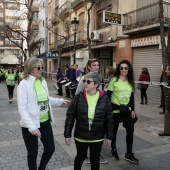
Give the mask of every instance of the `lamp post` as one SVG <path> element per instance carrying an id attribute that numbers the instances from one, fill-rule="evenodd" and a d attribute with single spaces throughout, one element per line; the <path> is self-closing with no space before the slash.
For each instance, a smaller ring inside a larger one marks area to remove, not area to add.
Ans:
<path id="1" fill-rule="evenodd" d="M 79 21 L 76 19 L 76 16 L 71 22 L 72 28 L 73 33 L 74 31 L 74 46 L 73 55 L 74 53 L 73 58 L 73 64 L 77 63 L 76 62 L 76 33 L 78 30 Z"/>
<path id="2" fill-rule="evenodd" d="M 27 49 L 25 47 L 24 52 L 24 64 L 26 62 L 27 58 Z"/>

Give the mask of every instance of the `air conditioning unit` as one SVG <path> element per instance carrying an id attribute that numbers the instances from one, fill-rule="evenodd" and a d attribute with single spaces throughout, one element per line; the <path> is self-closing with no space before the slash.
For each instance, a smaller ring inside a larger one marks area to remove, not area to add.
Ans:
<path id="1" fill-rule="evenodd" d="M 91 37 L 91 41 L 98 41 L 99 42 L 103 40 L 103 36 L 101 32 L 97 30 L 93 30 L 95 31 L 91 32 L 90 39 Z"/>

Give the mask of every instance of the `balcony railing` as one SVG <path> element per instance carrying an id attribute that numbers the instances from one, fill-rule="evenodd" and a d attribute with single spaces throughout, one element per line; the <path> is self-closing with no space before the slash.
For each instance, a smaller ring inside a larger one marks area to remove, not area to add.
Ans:
<path id="1" fill-rule="evenodd" d="M 64 3 L 59 9 L 59 16 L 62 16 L 70 12 L 71 8 L 71 2 L 68 1 Z"/>
<path id="2" fill-rule="evenodd" d="M 158 27 L 160 26 L 159 13 L 159 3 L 154 3 L 149 5 L 133 11 L 129 12 L 125 14 L 124 15 L 124 20 L 123 33 L 129 33 L 134 32 L 135 28 L 137 30 L 142 27 L 146 30 L 148 27 L 148 29 L 151 28 Z M 163 3 L 164 13 L 164 20 L 165 24 L 169 22 L 170 10 L 170 3 L 165 2 Z M 147 28 L 144 28 L 145 27 Z"/>
<path id="3" fill-rule="evenodd" d="M 71 8 L 75 8 L 75 7 L 84 2 L 86 1 L 84 0 L 74 0 L 71 4 Z"/>
<path id="4" fill-rule="evenodd" d="M 32 8 L 32 10 L 30 11 L 35 12 L 39 12 L 39 6 L 37 5 L 33 5 Z"/>
<path id="5" fill-rule="evenodd" d="M 33 21 L 31 27 L 32 30 L 39 30 L 39 23 L 35 21 Z"/>
<path id="6" fill-rule="evenodd" d="M 83 33 L 78 32 L 80 33 L 77 33 L 76 40 L 76 46 L 81 45 L 86 45 L 87 43 L 86 32 L 81 32 Z M 72 34 L 66 43 L 64 47 L 65 48 L 74 46 L 74 33 L 73 36 Z M 57 42 L 57 48 L 61 48 L 64 43 L 64 39 L 65 40 L 63 37 L 61 40 L 60 38 Z"/>
<path id="7" fill-rule="evenodd" d="M 51 24 L 56 24 L 60 22 L 60 21 L 59 17 L 54 14 L 53 15 L 51 20 Z"/>

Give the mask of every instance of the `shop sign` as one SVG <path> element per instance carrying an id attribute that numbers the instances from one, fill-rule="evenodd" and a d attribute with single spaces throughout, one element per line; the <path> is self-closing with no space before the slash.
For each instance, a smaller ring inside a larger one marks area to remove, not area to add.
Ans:
<path id="1" fill-rule="evenodd" d="M 111 11 L 105 11 L 104 9 L 103 14 L 103 22 L 111 24 L 120 25 L 122 25 L 122 14 L 113 12 Z"/>
<path id="2" fill-rule="evenodd" d="M 40 55 L 44 58 L 57 58 L 58 57 L 58 53 L 44 53 Z"/>
<path id="3" fill-rule="evenodd" d="M 131 40 L 131 47 L 135 47 L 144 46 L 156 45 L 160 44 L 160 36 L 149 36 L 151 37 L 146 37 L 142 38 L 134 39 Z"/>

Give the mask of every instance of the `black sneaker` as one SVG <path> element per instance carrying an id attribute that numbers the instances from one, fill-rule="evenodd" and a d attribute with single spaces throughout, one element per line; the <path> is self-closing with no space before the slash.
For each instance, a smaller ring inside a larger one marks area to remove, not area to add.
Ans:
<path id="1" fill-rule="evenodd" d="M 111 155 L 114 160 L 119 160 L 119 157 L 117 153 L 117 149 L 113 149 L 115 150 L 111 150 Z"/>
<path id="2" fill-rule="evenodd" d="M 139 160 L 134 157 L 134 153 L 126 153 L 125 156 L 125 160 L 132 162 L 130 163 L 138 164 Z"/>

